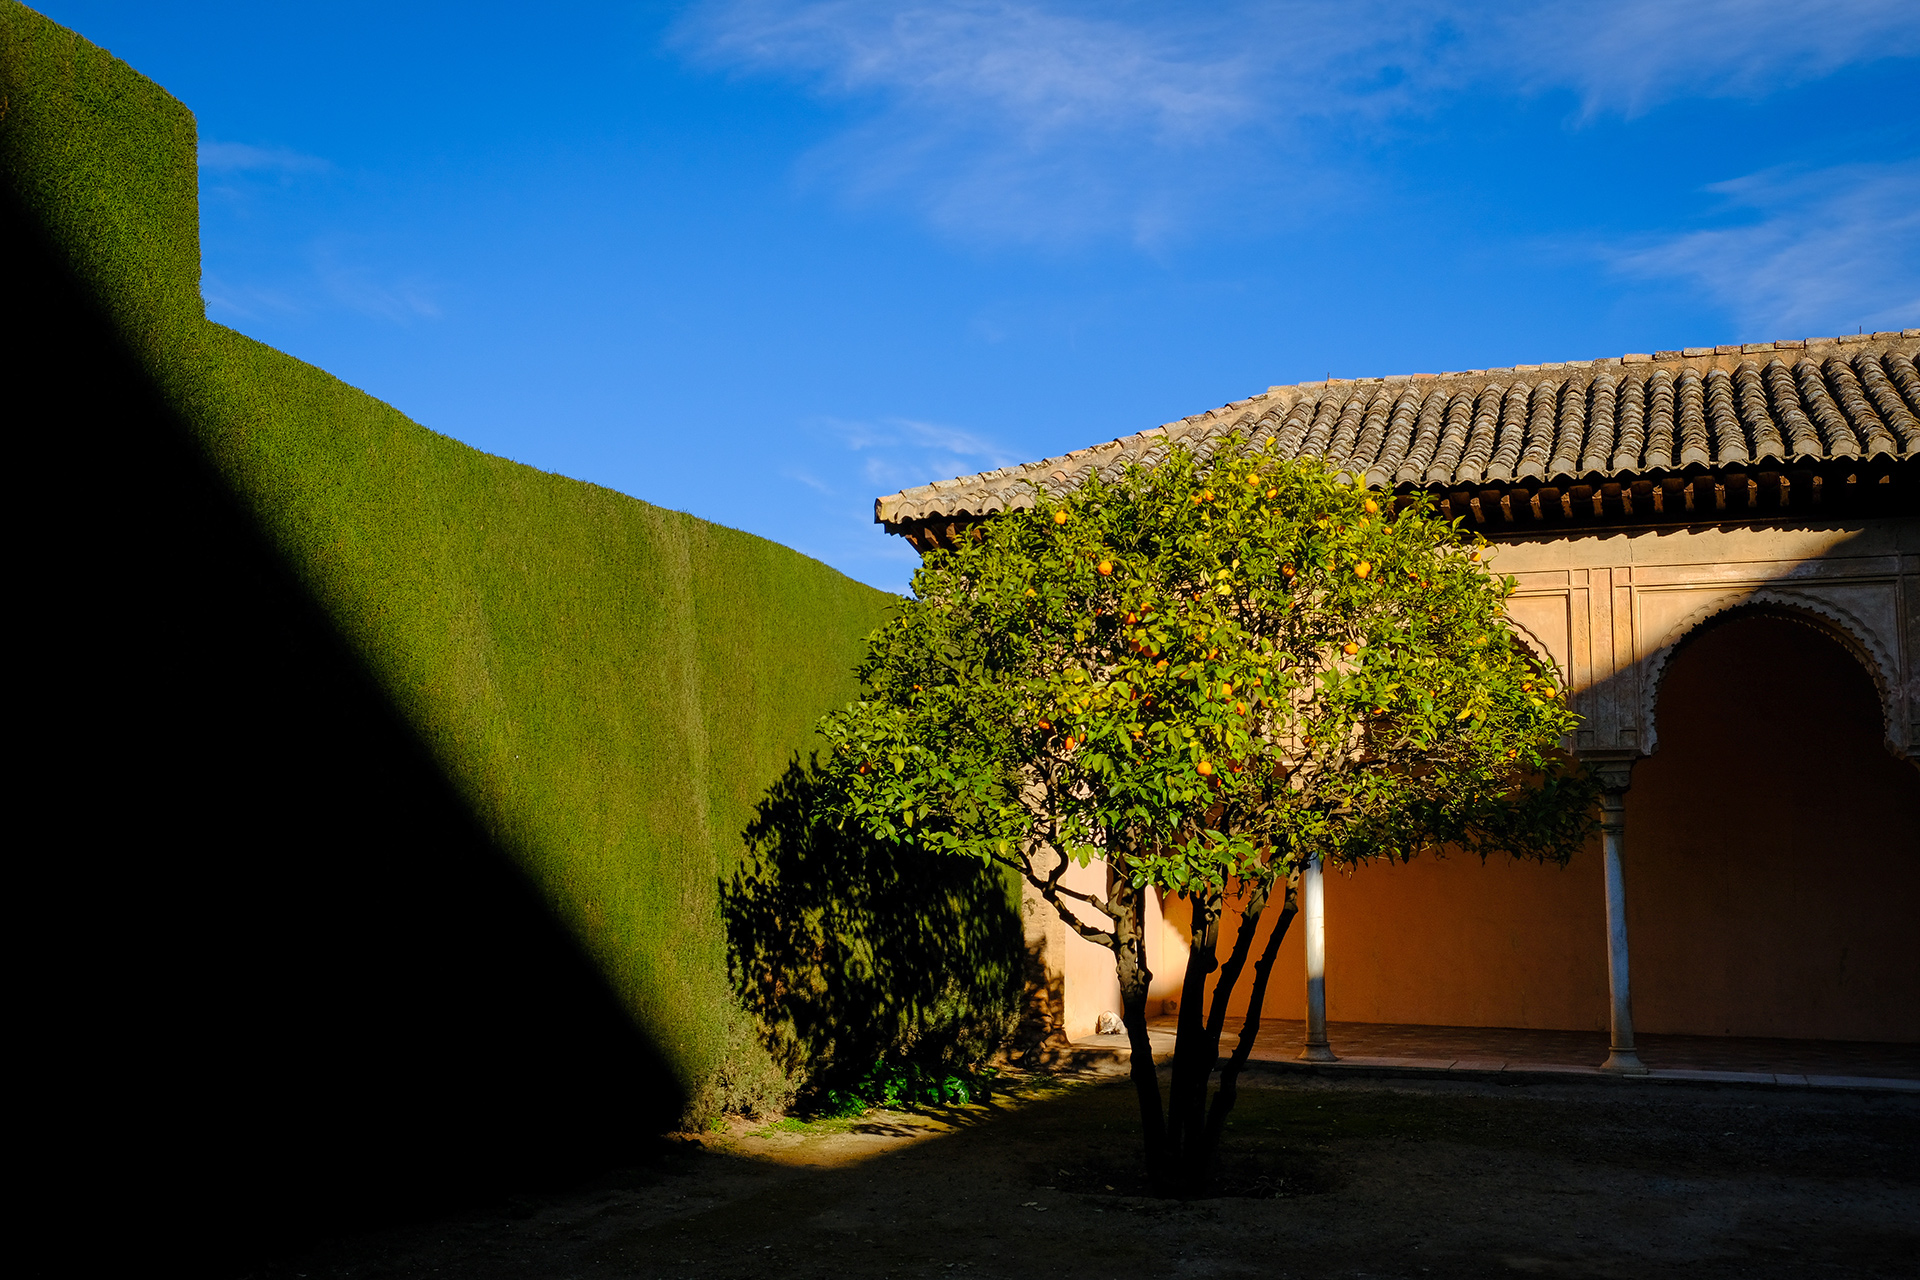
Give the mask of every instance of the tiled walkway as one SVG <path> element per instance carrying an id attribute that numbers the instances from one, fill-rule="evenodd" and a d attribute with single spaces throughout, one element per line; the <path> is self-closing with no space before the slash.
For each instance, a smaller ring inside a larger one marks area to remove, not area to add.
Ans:
<path id="1" fill-rule="evenodd" d="M 1651 1034 L 1639 1036 L 1639 1055 L 1655 1079 L 1822 1087 L 1865 1087 L 1920 1091 L 1920 1045 Z M 1350 1023 L 1332 1023 L 1328 1039 L 1341 1062 L 1317 1070 L 1388 1071 L 1415 1074 L 1510 1074 L 1599 1075 L 1609 1047 L 1606 1033 Z M 1269 1021 L 1262 1026 L 1252 1057 L 1274 1065 L 1295 1064 L 1305 1035 L 1300 1021 Z M 1175 1018 L 1153 1020 L 1156 1058 L 1171 1052 Z M 1111 1036 L 1076 1042 L 1076 1048 L 1126 1050 L 1125 1037 Z M 1222 1052 L 1230 1052 L 1236 1033 L 1223 1037 Z"/>
<path id="2" fill-rule="evenodd" d="M 1920 1080 L 1920 1045 L 1648 1034 L 1637 1037 L 1639 1055 L 1649 1069 L 1867 1076 Z M 1374 1058 L 1443 1059 L 1598 1066 L 1608 1055 L 1607 1033 L 1349 1023 L 1331 1023 L 1328 1038 L 1337 1055 Z M 1303 1022 L 1264 1023 L 1254 1053 L 1265 1059 L 1294 1058 L 1305 1040 Z"/>

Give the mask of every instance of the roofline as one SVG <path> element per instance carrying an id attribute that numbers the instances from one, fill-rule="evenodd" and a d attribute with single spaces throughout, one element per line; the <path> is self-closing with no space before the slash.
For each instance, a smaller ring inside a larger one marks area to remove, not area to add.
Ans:
<path id="1" fill-rule="evenodd" d="M 1581 362 L 1547 363 L 1500 368 L 1318 381 L 1269 387 L 1265 392 L 1149 429 L 1039 461 L 914 487 L 875 499 L 875 521 L 897 533 L 908 523 L 919 524 L 944 516 L 991 514 L 953 509 L 943 512 L 905 510 L 954 492 L 993 482 L 1042 486 L 1053 474 L 1066 475 L 1093 455 L 1118 450 L 1158 435 L 1178 444 L 1202 428 L 1208 436 L 1216 433 L 1223 420 L 1239 418 L 1248 422 L 1275 408 L 1285 411 L 1306 397 L 1341 388 L 1420 386 L 1435 391 L 1461 388 L 1468 383 L 1481 390 L 1511 378 L 1520 380 L 1568 378 L 1617 372 L 1631 376 L 1664 368 L 1675 373 L 1689 367 L 1703 374 L 1716 366 L 1733 373 L 1743 361 L 1756 357 L 1920 339 L 1920 329 L 1905 330 L 1627 354 Z M 1660 482 L 1669 472 L 1686 473 L 1686 467 L 1666 469 L 1641 468 L 1591 474 L 1583 479 L 1601 485 L 1615 478 Z M 1448 485 L 1375 485 L 1403 493 L 1425 488 L 1440 492 Z M 1033 499 L 1012 495 L 993 510 L 1026 507 Z"/>

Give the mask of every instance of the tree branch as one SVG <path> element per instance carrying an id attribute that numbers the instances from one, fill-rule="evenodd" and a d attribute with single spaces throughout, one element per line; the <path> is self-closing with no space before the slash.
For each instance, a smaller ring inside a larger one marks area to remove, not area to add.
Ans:
<path id="1" fill-rule="evenodd" d="M 1111 917 L 1115 914 L 1102 901 L 1059 885 L 1057 881 L 1071 862 L 1066 856 L 1049 845 L 1044 847 L 1053 852 L 1061 861 L 1045 879 L 1034 868 L 1030 858 L 1018 868 L 1024 877 L 1056 911 L 1065 925 L 1090 942 L 1112 949 L 1118 948 L 1116 934 L 1111 930 L 1104 930 L 1085 924 L 1062 900 L 1062 895 L 1084 901 Z"/>
<path id="2" fill-rule="evenodd" d="M 1216 1047 L 1224 1026 L 1228 1000 L 1251 952 L 1253 940 L 1269 896 L 1269 887 L 1262 883 L 1257 885 L 1243 912 L 1232 951 L 1227 961 L 1220 968 L 1207 1018 L 1207 1036 Z"/>
<path id="3" fill-rule="evenodd" d="M 1237 1098 L 1237 1081 L 1249 1056 L 1258 1032 L 1265 992 L 1280 946 L 1297 911 L 1297 898 L 1294 884 L 1288 880 L 1281 914 L 1255 967 L 1255 982 L 1251 992 L 1247 1017 L 1233 1055 L 1222 1071 L 1221 1082 L 1215 1094 L 1207 1122 L 1207 1135 L 1210 1146 L 1218 1143 L 1226 1118 Z"/>
<path id="4" fill-rule="evenodd" d="M 1055 890 L 1059 893 L 1091 906 L 1105 914 L 1112 916 L 1114 912 L 1107 899 L 1099 898 L 1093 895 L 1074 890 L 1063 885 L 1057 885 Z"/>
<path id="5" fill-rule="evenodd" d="M 1115 933 L 1111 930 L 1101 930 L 1085 924 L 1069 909 L 1065 906 L 1055 892 L 1034 880 L 1035 885 L 1046 899 L 1056 910 L 1065 924 L 1086 940 L 1110 949 L 1116 949 L 1118 945 Z"/>

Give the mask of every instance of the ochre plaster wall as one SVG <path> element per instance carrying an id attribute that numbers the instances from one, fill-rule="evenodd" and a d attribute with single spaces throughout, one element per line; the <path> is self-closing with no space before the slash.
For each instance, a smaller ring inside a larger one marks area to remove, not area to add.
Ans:
<path id="1" fill-rule="evenodd" d="M 1327 879 L 1327 1001 L 1330 1020 L 1443 1025 L 1602 1029 L 1606 1012 L 1603 894 L 1597 845 L 1564 868 L 1476 858 L 1425 859 L 1402 865 L 1379 864 Z M 1303 931 L 1297 918 L 1282 945 L 1264 1009 L 1269 1017 L 1304 1018 Z M 1250 977 L 1230 1008 L 1244 1011 Z M 1228 921 L 1226 938 L 1238 924 Z"/>
<path id="2" fill-rule="evenodd" d="M 1646 1032 L 1900 1041 L 1920 1040 L 1920 773 L 1884 750 L 1880 704 L 1865 671 L 1838 644 L 1802 623 L 1762 616 L 1738 616 L 1698 634 L 1671 662 L 1658 699 L 1661 750 L 1637 764 L 1628 797 L 1626 875 L 1636 1027 Z M 1333 1021 L 1604 1030 L 1607 1007 L 1601 862 L 1596 844 L 1563 868 L 1459 858 L 1373 866 L 1327 881 L 1329 1019 Z M 1297 926 L 1283 944 L 1264 1012 L 1280 1019 L 1304 1017 L 1304 960 Z"/>
<path id="3" fill-rule="evenodd" d="M 1029 945 L 1043 948 L 1047 972 L 1060 974 L 1062 990 L 1058 1012 L 1061 1028 L 1069 1040 L 1093 1035 L 1100 1013 L 1121 1010 L 1120 989 L 1112 951 L 1065 928 L 1056 911 L 1029 888 L 1023 898 L 1029 921 Z M 1190 914 L 1184 899 L 1172 898 L 1163 917 L 1161 897 L 1155 892 L 1148 897 L 1146 930 L 1148 964 L 1154 975 L 1149 991 L 1149 1015 L 1160 1013 L 1164 1000 L 1179 995 L 1187 956 Z M 1105 864 L 1071 868 L 1062 881 L 1069 888 L 1091 893 L 1105 893 Z M 1107 924 L 1105 916 L 1086 908 L 1080 917 L 1099 928 Z"/>
<path id="4" fill-rule="evenodd" d="M 1626 871 L 1636 1027 L 1643 1031 L 1901 1041 L 1920 1039 L 1920 771 L 1883 750 L 1880 702 L 1864 669 L 1835 642 L 1802 623 L 1747 616 L 1701 632 L 1675 655 L 1658 695 L 1659 750 L 1636 765 L 1627 799 Z"/>
<path id="5" fill-rule="evenodd" d="M 1070 1040 L 1093 1035 L 1100 1012 L 1119 1011 L 1121 1005 L 1119 984 L 1112 951 L 1103 946 L 1086 940 L 1072 930 L 1063 930 L 1065 975 L 1064 1030 Z M 1106 891 L 1105 863 L 1095 863 L 1071 868 L 1061 881 L 1069 889 L 1103 896 Z M 1090 908 L 1081 907 L 1077 912 L 1081 919 L 1097 928 L 1107 928 L 1108 918 Z"/>

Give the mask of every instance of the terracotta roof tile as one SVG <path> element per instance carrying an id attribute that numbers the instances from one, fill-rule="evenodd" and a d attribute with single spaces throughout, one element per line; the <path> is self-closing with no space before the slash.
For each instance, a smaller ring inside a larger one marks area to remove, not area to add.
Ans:
<path id="1" fill-rule="evenodd" d="M 1599 360 L 1368 379 L 1336 379 L 1280 387 L 1120 439 L 1050 459 L 912 488 L 876 501 L 876 520 L 893 527 L 936 517 L 978 516 L 1033 505 L 1035 490 L 1059 495 L 1095 474 L 1112 480 L 1131 464 L 1154 466 L 1179 444 L 1204 459 L 1235 430 L 1285 456 L 1322 456 L 1377 489 L 1453 491 L 1505 485 L 1623 484 L 1709 469 L 1920 458 L 1920 330 L 1893 332 L 1640 353 Z"/>

